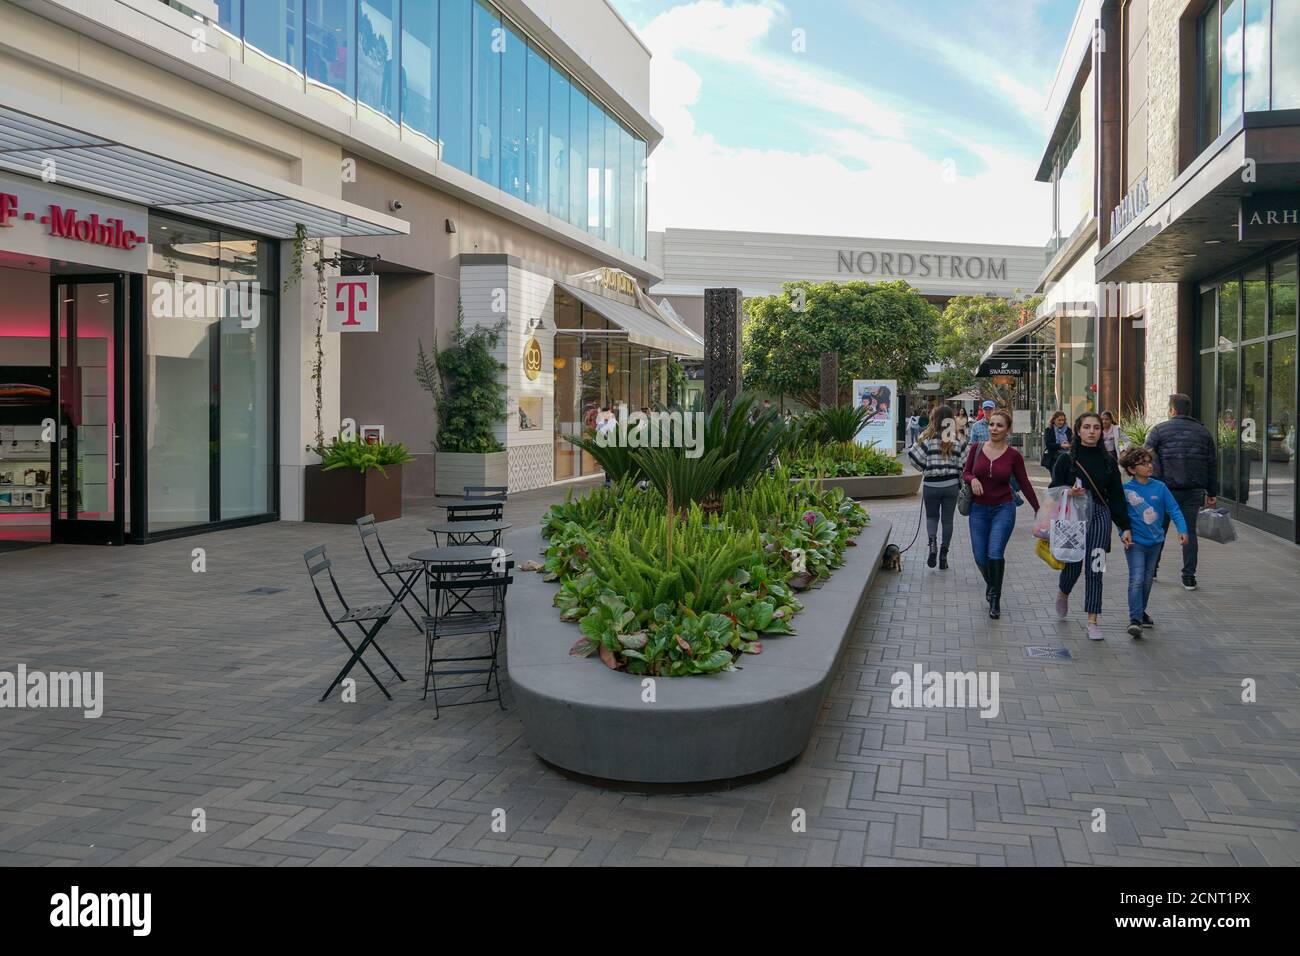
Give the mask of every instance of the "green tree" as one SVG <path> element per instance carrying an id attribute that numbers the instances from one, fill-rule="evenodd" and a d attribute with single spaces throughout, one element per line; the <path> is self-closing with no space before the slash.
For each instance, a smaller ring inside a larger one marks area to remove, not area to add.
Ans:
<path id="1" fill-rule="evenodd" d="M 939 330 L 938 311 L 908 284 L 902 280 L 874 283 L 862 281 L 812 283 L 805 281 L 785 283 L 780 294 L 746 300 L 747 321 L 743 333 L 743 382 L 745 389 L 792 396 L 810 407 L 819 407 L 821 354 L 826 351 L 839 353 L 839 404 L 849 404 L 852 380 L 876 378 L 897 379 L 900 389 L 908 389 L 924 377 L 926 365 L 935 358 Z"/>
<path id="2" fill-rule="evenodd" d="M 977 381 L 976 374 L 982 356 L 992 342 L 1009 334 L 1033 317 L 1042 296 L 1033 296 L 1023 301 L 988 295 L 959 295 L 950 300 L 940 317 L 938 356 L 942 369 L 938 377 L 944 397 L 953 395 L 977 385 L 981 397 L 1000 399 L 1007 398 L 986 380 Z"/>

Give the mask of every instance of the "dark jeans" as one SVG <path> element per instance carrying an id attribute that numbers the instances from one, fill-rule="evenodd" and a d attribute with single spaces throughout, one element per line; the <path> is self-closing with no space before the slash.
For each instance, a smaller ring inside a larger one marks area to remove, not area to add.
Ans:
<path id="1" fill-rule="evenodd" d="M 969 527 L 974 558 L 977 564 L 984 568 L 990 559 L 1003 559 L 1005 548 L 1015 526 L 1016 510 L 1014 503 L 1007 502 L 999 505 L 984 505 L 972 502 L 969 518 Z"/>
<path id="2" fill-rule="evenodd" d="M 928 537 L 936 538 L 941 518 L 943 531 L 942 546 L 946 548 L 950 545 L 953 537 L 953 518 L 960 485 L 954 484 L 944 487 L 934 487 L 924 484 L 922 486 Z"/>
<path id="3" fill-rule="evenodd" d="M 1179 505 L 1188 529 L 1188 541 L 1182 548 L 1183 561 L 1181 574 L 1185 578 L 1195 576 L 1198 562 L 1197 515 L 1203 506 L 1207 493 L 1205 489 L 1171 489 L 1171 494 Z M 1163 525 L 1167 543 L 1169 539 L 1168 531 L 1171 521 L 1170 516 L 1166 514 Z M 1157 555 L 1155 564 L 1157 572 L 1164 546 Z"/>
<path id="4" fill-rule="evenodd" d="M 1155 571 L 1155 565 L 1164 542 L 1146 545 L 1135 543 L 1126 552 L 1128 567 L 1128 604 L 1130 621 L 1140 621 L 1146 611 Z"/>

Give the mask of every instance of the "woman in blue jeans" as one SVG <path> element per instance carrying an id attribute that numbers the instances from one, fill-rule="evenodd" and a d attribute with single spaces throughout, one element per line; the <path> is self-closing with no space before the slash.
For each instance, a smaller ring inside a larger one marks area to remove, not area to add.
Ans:
<path id="1" fill-rule="evenodd" d="M 973 497 L 969 519 L 969 527 L 975 561 L 986 581 L 986 599 L 989 604 L 989 618 L 1000 618 L 1000 603 L 1005 565 L 1005 548 L 1015 525 L 1015 507 L 1012 483 L 1013 477 L 1036 513 L 1040 506 L 1026 472 L 1022 456 L 1007 441 L 1011 422 L 1009 414 L 1002 410 L 994 410 L 986 418 L 990 440 L 974 445 L 966 461 L 962 479 L 970 482 Z"/>

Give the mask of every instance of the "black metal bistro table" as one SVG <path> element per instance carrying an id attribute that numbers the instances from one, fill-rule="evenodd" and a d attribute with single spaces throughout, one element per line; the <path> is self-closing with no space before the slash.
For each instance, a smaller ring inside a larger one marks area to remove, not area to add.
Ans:
<path id="1" fill-rule="evenodd" d="M 430 596 L 429 581 L 432 576 L 441 581 L 440 565 L 479 564 L 489 564 L 495 560 L 505 561 L 502 573 L 514 564 L 508 560 L 513 554 L 512 550 L 496 546 L 480 545 L 455 545 L 421 549 L 413 552 L 409 556 L 410 560 L 422 562 L 425 566 L 426 604 L 433 612 L 434 605 L 429 602 Z"/>
<path id="2" fill-rule="evenodd" d="M 448 522 L 487 520 L 501 520 L 506 499 L 502 498 L 479 497 L 475 498 L 443 499 L 436 502 L 437 506 L 445 508 Z"/>
<path id="3" fill-rule="evenodd" d="M 500 545 L 502 533 L 513 526 L 504 520 L 477 520 L 475 521 L 454 521 L 436 522 L 429 525 L 426 530 L 434 534 L 436 543 L 438 535 L 445 535 L 447 546 L 461 546 L 484 545 L 492 547 Z"/>

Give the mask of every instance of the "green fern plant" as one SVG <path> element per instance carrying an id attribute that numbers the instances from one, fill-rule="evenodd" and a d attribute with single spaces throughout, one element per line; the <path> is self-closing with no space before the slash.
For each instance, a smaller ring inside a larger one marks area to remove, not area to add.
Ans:
<path id="1" fill-rule="evenodd" d="M 363 473 L 372 468 L 378 470 L 386 479 L 388 475 L 384 466 L 405 463 L 414 460 L 402 443 L 389 443 L 369 444 L 361 440 L 347 441 L 336 438 L 322 451 L 322 471 L 330 471 L 342 468 L 354 469 Z"/>

